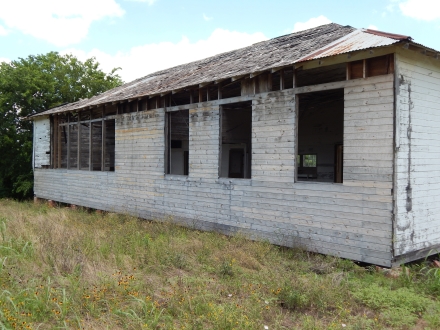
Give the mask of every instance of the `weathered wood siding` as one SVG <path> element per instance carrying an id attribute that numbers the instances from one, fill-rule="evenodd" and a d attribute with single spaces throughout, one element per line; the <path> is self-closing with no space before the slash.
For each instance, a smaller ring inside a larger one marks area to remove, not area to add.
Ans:
<path id="1" fill-rule="evenodd" d="M 51 130 L 50 125 L 50 120 L 48 116 L 38 117 L 34 122 L 33 143 L 34 147 L 33 152 L 33 168 L 40 168 L 43 166 L 50 166 L 50 154 L 51 150 L 50 143 L 50 134 Z"/>
<path id="2" fill-rule="evenodd" d="M 396 121 L 396 216 L 394 244 L 396 256 L 422 250 L 426 253 L 433 247 L 440 245 L 440 219 L 439 215 L 440 205 L 440 61 L 428 57 L 409 50 L 399 50 L 397 57 L 397 73 L 398 77 L 396 99 L 397 108 Z"/>
<path id="3" fill-rule="evenodd" d="M 237 179 L 219 178 L 220 123 L 219 108 L 221 100 L 188 105 L 190 118 L 189 137 L 189 176 L 164 175 L 165 153 L 164 108 L 116 116 L 116 172 L 95 172 L 59 169 L 35 171 L 35 193 L 39 197 L 111 211 L 126 212 L 146 218 L 172 216 L 174 220 L 186 222 L 190 226 L 229 233 L 240 231 L 251 236 L 269 240 L 274 243 L 290 246 L 300 246 L 319 252 L 389 266 L 391 262 L 392 180 L 392 136 L 393 82 L 392 75 L 349 81 L 345 91 L 344 137 L 345 153 L 344 184 L 305 182 L 294 182 L 297 127 L 295 89 L 259 94 L 252 100 L 252 179 Z"/>

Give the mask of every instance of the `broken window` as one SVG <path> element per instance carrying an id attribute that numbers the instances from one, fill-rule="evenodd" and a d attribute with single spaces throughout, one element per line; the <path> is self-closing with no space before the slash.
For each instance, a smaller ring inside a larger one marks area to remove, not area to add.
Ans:
<path id="1" fill-rule="evenodd" d="M 220 120 L 221 126 L 221 136 L 220 177 L 237 178 L 251 178 L 252 128 L 252 104 L 250 100 L 247 102 L 240 102 L 221 106 L 221 116 Z"/>
<path id="2" fill-rule="evenodd" d="M 298 136 L 297 169 L 297 180 L 301 181 L 305 180 L 323 182 L 342 182 L 342 152 L 343 136 L 344 114 L 344 89 L 338 89 L 336 90 L 326 91 L 302 94 L 298 95 Z"/>
<path id="3" fill-rule="evenodd" d="M 116 109 L 110 108 L 105 111 L 104 117 L 101 109 L 92 111 L 86 110 L 76 113 L 70 113 L 53 117 L 52 123 L 53 127 L 53 134 L 52 138 L 53 148 L 52 167 L 85 170 L 97 170 L 114 171 L 115 137 L 115 120 L 106 118 L 105 116 L 113 115 Z"/>
<path id="4" fill-rule="evenodd" d="M 188 175 L 189 169 L 189 110 L 181 110 L 167 113 L 166 132 L 166 174 L 184 175 Z"/>

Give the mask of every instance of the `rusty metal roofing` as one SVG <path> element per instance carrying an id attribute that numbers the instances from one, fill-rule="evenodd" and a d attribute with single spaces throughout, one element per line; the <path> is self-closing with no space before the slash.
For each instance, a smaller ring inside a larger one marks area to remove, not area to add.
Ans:
<path id="1" fill-rule="evenodd" d="M 371 30 L 358 29 L 323 47 L 297 60 L 297 63 L 300 62 L 317 59 L 351 52 L 361 50 L 379 47 L 388 46 L 403 41 L 411 41 L 411 37 L 400 35 L 387 33 L 379 31 Z"/>
<path id="2" fill-rule="evenodd" d="M 234 78 L 285 66 L 305 61 L 327 57 L 365 49 L 388 46 L 400 42 L 411 42 L 411 37 L 366 29 L 356 29 L 352 27 L 331 23 L 325 25 L 257 43 L 247 47 L 224 53 L 201 60 L 153 73 L 88 99 L 64 105 L 33 115 L 38 116 L 83 109 L 94 106 L 127 100 L 131 100 L 149 96 L 163 94 L 202 84 Z"/>

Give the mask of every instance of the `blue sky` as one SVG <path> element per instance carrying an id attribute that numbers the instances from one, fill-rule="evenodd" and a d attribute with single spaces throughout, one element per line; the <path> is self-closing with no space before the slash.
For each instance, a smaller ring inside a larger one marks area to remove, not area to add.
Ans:
<path id="1" fill-rule="evenodd" d="M 0 0 L 0 61 L 8 61 L 53 51 L 73 54 L 83 60 L 94 55 L 106 72 L 115 67 L 121 67 L 120 75 L 126 82 L 155 71 L 247 45 L 302 29 L 333 22 L 358 28 L 371 28 L 411 36 L 417 42 L 440 51 L 440 0 L 373 0 L 367 1 L 325 0 L 301 1 L 287 0 L 259 1 L 238 0 L 206 1 L 186 0 L 182 1 L 160 0 Z"/>

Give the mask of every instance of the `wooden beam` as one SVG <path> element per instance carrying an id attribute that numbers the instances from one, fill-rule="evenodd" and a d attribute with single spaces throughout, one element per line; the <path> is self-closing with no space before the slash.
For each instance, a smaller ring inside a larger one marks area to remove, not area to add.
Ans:
<path id="1" fill-rule="evenodd" d="M 202 83 L 199 84 L 199 88 L 202 88 L 209 85 L 213 83 L 211 80 L 210 82 L 206 82 Z"/>
<path id="2" fill-rule="evenodd" d="M 284 80 L 284 69 L 281 69 L 280 72 L 280 90 L 283 90 L 285 85 Z"/>
<path id="3" fill-rule="evenodd" d="M 253 78 L 258 76 L 259 75 L 265 71 L 256 71 L 258 72 L 251 73 L 249 76 L 249 78 Z"/>
<path id="4" fill-rule="evenodd" d="M 218 85 L 218 99 L 219 101 L 222 97 L 222 85 L 220 82 Z"/>
<path id="5" fill-rule="evenodd" d="M 231 82 L 239 80 L 247 76 L 248 75 L 238 75 L 240 76 L 233 77 L 231 78 Z"/>
<path id="6" fill-rule="evenodd" d="M 214 81 L 214 84 L 219 84 L 224 81 L 230 78 L 222 78 L 224 79 L 219 79 Z"/>
<path id="7" fill-rule="evenodd" d="M 367 74 L 367 62 L 365 58 L 363 61 L 363 78 L 366 78 Z"/>
<path id="8" fill-rule="evenodd" d="M 351 78 L 351 63 L 346 63 L 346 80 L 350 80 Z"/>

